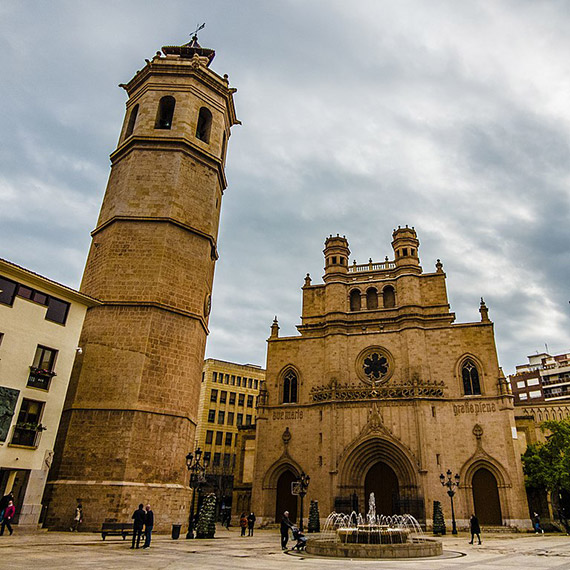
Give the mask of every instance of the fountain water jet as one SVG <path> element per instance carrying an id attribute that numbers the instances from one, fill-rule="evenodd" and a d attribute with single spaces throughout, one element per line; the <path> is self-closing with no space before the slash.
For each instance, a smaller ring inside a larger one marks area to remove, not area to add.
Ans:
<path id="1" fill-rule="evenodd" d="M 410 558 L 436 556 L 443 554 L 441 541 L 431 538 L 425 537 L 417 520 L 409 514 L 388 516 L 376 514 L 375 495 L 370 493 L 368 513 L 364 516 L 353 511 L 351 514 L 331 513 L 324 524 L 322 533 L 318 537 L 309 539 L 306 549 L 309 553 L 325 556 L 356 558 Z"/>

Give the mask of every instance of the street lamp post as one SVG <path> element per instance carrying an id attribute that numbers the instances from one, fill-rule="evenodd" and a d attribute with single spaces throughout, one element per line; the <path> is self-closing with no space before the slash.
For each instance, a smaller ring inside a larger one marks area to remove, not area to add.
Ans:
<path id="1" fill-rule="evenodd" d="M 186 465 L 189 472 L 190 470 L 190 478 L 189 485 L 192 490 L 192 495 L 191 508 L 189 518 L 188 531 L 186 537 L 188 539 L 194 538 L 194 517 L 195 495 L 197 489 L 199 494 L 201 485 L 205 480 L 205 473 L 207 465 L 200 462 L 202 451 L 198 446 L 193 455 L 192 451 L 186 455 Z"/>
<path id="2" fill-rule="evenodd" d="M 303 533 L 303 502 L 305 495 L 306 495 L 310 480 L 310 476 L 305 474 L 304 472 L 301 472 L 300 476 L 298 477 L 297 482 L 299 485 L 299 495 L 301 499 L 300 512 L 300 519 L 299 530 Z"/>
<path id="3" fill-rule="evenodd" d="M 457 530 L 454 509 L 454 505 L 453 498 L 455 494 L 455 488 L 459 487 L 460 476 L 456 473 L 452 481 L 452 473 L 449 468 L 446 473 L 447 479 L 443 473 L 440 476 L 440 481 L 443 486 L 448 488 L 447 494 L 450 498 L 451 503 L 452 521 L 452 534 L 457 536 Z"/>

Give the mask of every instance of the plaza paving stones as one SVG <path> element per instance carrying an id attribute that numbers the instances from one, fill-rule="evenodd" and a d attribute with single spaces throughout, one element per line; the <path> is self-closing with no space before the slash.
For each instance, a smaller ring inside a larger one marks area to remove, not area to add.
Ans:
<path id="1" fill-rule="evenodd" d="M 563 535 L 505 534 L 483 535 L 483 545 L 468 545 L 469 536 L 461 532 L 457 537 L 449 536 L 443 537 L 444 555 L 437 558 L 409 560 L 341 560 L 317 558 L 301 553 L 281 552 L 279 530 L 257 530 L 253 538 L 239 536 L 239 529 L 218 529 L 214 540 L 188 540 L 181 538 L 175 542 L 167 535 L 154 535 L 150 550 L 130 550 L 130 541 L 110 537 L 102 541 L 100 535 L 92 533 L 65 533 L 57 532 L 19 533 L 16 527 L 14 535 L 0 537 L 0 569 L 61 570 L 83 569 L 98 570 L 140 569 L 177 570 L 196 568 L 218 570 L 258 570 L 286 568 L 292 570 L 335 569 L 352 570 L 377 568 L 382 569 L 396 568 L 429 570 L 436 569 L 494 569 L 498 570 L 523 569 L 570 569 L 570 537 Z"/>

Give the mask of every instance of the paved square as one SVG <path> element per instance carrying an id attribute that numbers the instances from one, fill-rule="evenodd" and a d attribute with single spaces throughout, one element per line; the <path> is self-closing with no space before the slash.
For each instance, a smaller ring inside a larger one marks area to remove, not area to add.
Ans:
<path id="1" fill-rule="evenodd" d="M 17 528 L 12 536 L 0 536 L 0 569 L 64 570 L 79 569 L 102 570 L 135 569 L 186 570 L 190 568 L 200 568 L 216 570 L 248 570 L 282 568 L 305 570 L 328 568 L 350 570 L 380 568 L 390 569 L 394 568 L 427 570 L 436 569 L 495 569 L 500 570 L 517 569 L 570 569 L 570 537 L 563 535 L 505 534 L 483 535 L 483 545 L 468 545 L 469 536 L 461 532 L 457 537 L 447 536 L 443 538 L 444 556 L 440 558 L 398 561 L 323 559 L 280 551 L 279 530 L 256 530 L 254 538 L 240 537 L 238 528 L 218 529 L 214 540 L 188 540 L 181 538 L 175 542 L 167 535 L 154 536 L 149 550 L 130 550 L 130 541 L 114 537 L 102 541 L 100 535 L 92 533 L 72 533 L 44 532 L 33 534 L 18 533 Z"/>

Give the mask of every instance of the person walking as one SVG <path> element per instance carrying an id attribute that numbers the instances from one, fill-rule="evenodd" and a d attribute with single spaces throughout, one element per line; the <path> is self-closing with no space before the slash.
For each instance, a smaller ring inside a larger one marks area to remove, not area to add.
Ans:
<path id="1" fill-rule="evenodd" d="M 282 518 L 280 531 L 281 533 L 281 544 L 282 550 L 286 550 L 289 536 L 289 530 L 294 526 L 289 519 L 289 512 L 285 511 Z"/>
<path id="2" fill-rule="evenodd" d="M 535 530 L 535 534 L 540 534 L 540 533 L 544 534 L 544 530 L 541 528 L 540 521 L 539 513 L 535 512 L 533 514 L 533 525 Z"/>
<path id="3" fill-rule="evenodd" d="M 73 522 L 71 528 L 70 526 L 70 531 L 78 531 L 80 525 L 83 521 L 83 515 L 82 504 L 78 503 L 76 507 Z"/>
<path id="4" fill-rule="evenodd" d="M 150 547 L 152 531 L 154 523 L 154 515 L 150 504 L 147 504 L 145 508 L 146 511 L 144 525 L 145 523 L 145 542 L 142 548 L 148 548 Z"/>
<path id="5" fill-rule="evenodd" d="M 241 515 L 240 517 L 241 537 L 245 536 L 245 532 L 248 525 L 248 519 L 244 511 Z"/>
<path id="6" fill-rule="evenodd" d="M 0 536 L 2 536 L 6 527 L 8 528 L 10 536 L 14 533 L 11 524 L 11 522 L 15 514 L 15 508 L 14 504 L 12 500 L 10 500 L 4 512 L 4 514 L 0 528 Z"/>
<path id="7" fill-rule="evenodd" d="M 248 536 L 253 536 L 254 525 L 255 523 L 256 518 L 254 513 L 252 512 L 248 515 L 247 519 L 248 523 Z"/>
<path id="8" fill-rule="evenodd" d="M 137 510 L 135 510 L 132 516 L 133 522 L 133 533 L 131 549 L 135 549 L 135 541 L 137 550 L 140 544 L 141 537 L 143 533 L 143 529 L 145 522 L 146 515 L 142 503 L 139 505 Z"/>
<path id="9" fill-rule="evenodd" d="M 4 513 L 10 501 L 14 502 L 14 497 L 12 492 L 9 492 L 0 499 L 0 522 L 1 524 L 4 514 Z"/>
<path id="10" fill-rule="evenodd" d="M 481 539 L 480 534 L 481 532 L 479 523 L 478 518 L 474 515 L 476 514 L 472 514 L 470 520 L 470 524 L 471 540 L 468 544 L 473 544 L 475 535 L 477 536 L 479 546 L 481 543 Z"/>

